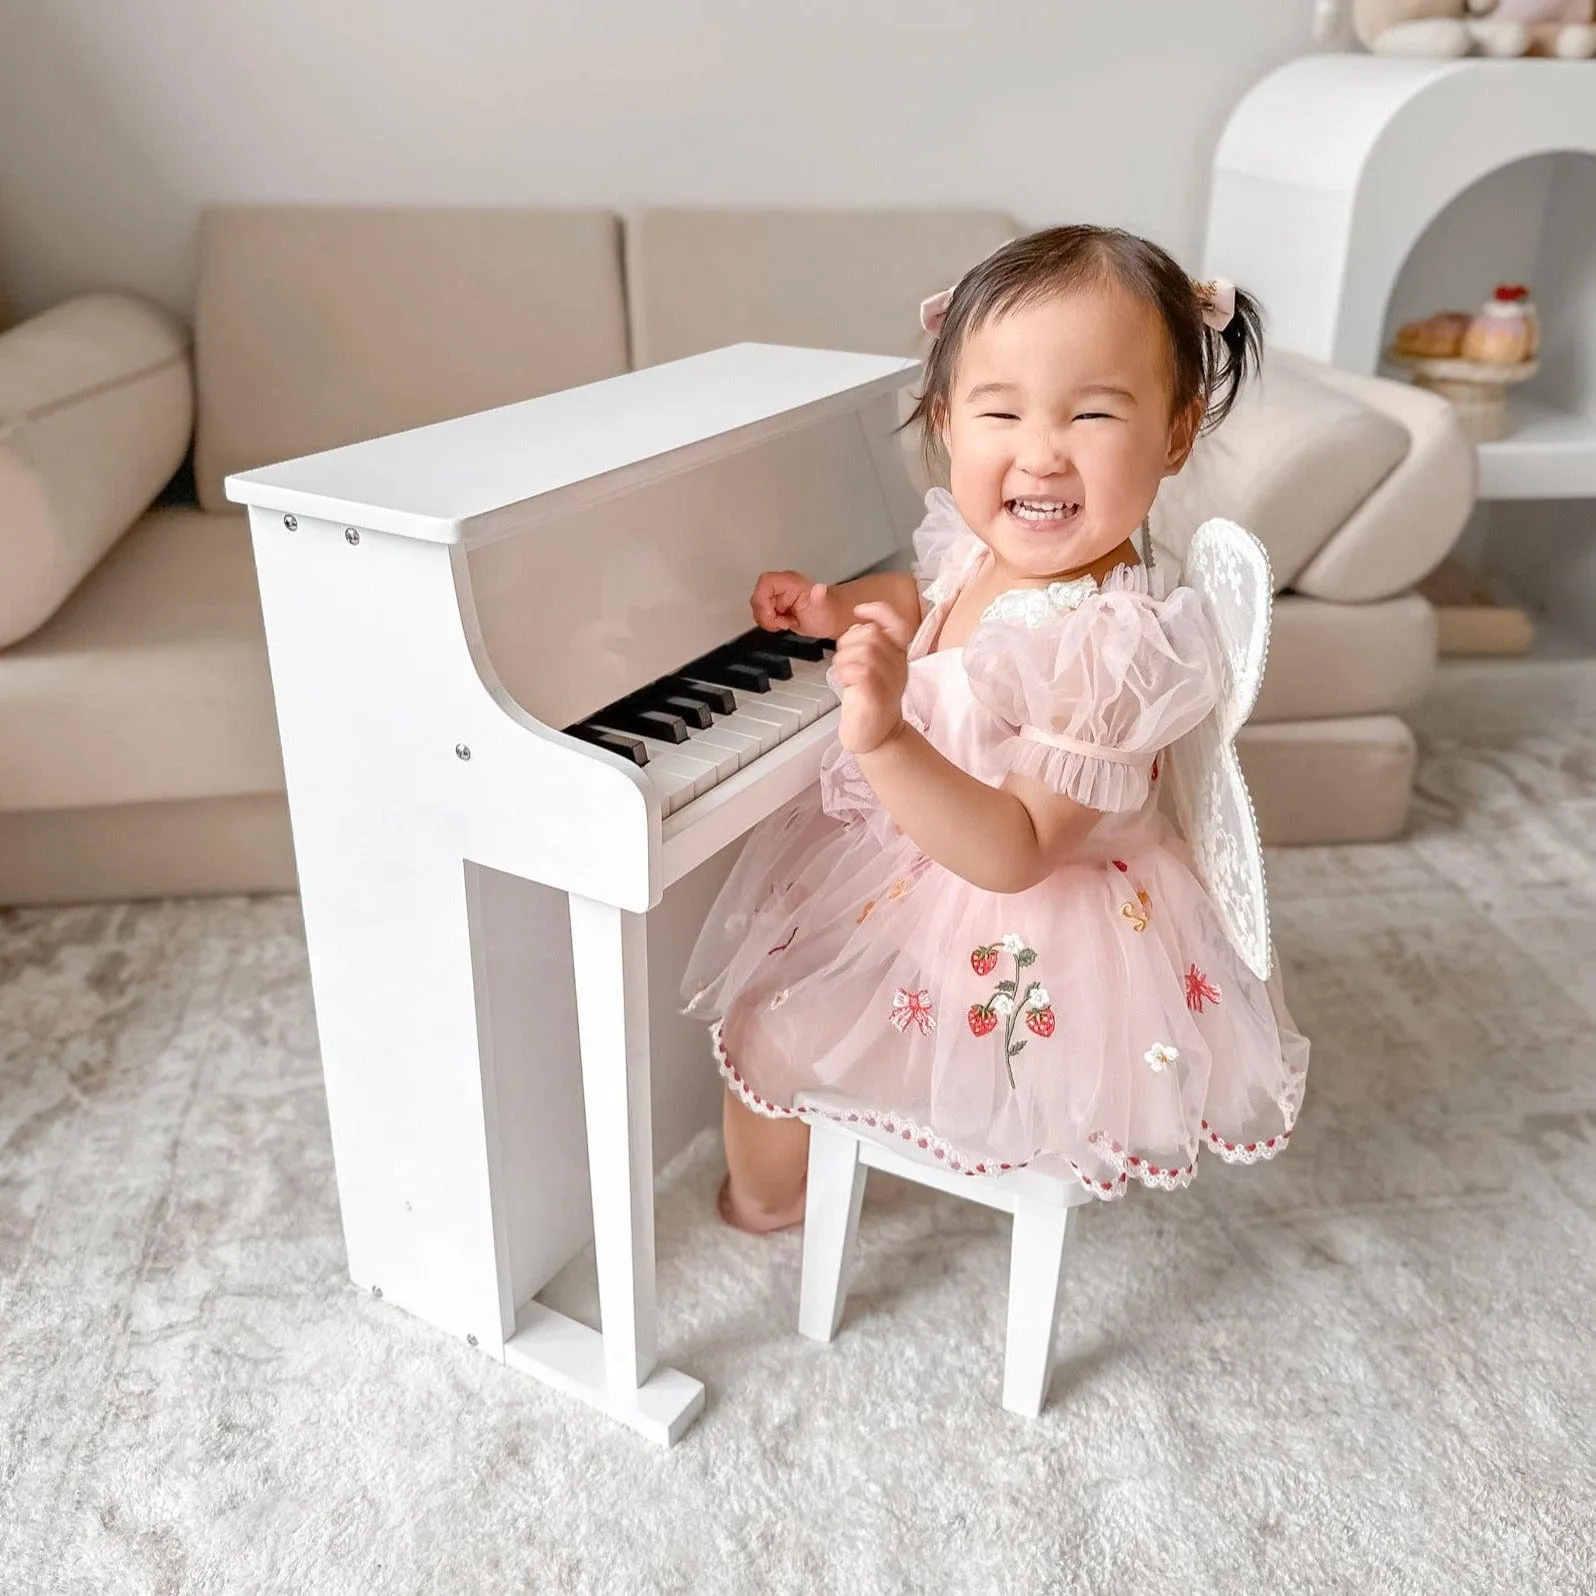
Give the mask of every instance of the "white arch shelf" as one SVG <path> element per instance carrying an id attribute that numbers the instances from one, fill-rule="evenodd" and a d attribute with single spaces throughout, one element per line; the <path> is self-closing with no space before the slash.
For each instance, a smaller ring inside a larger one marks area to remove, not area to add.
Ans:
<path id="1" fill-rule="evenodd" d="M 1403 264 L 1432 221 L 1451 200 L 1489 173 L 1536 155 L 1577 151 L 1596 157 L 1596 64 L 1538 61 L 1419 61 L 1347 54 L 1306 57 L 1285 65 L 1251 89 L 1231 117 L 1217 147 L 1203 270 L 1245 284 L 1268 307 L 1271 342 L 1352 371 L 1373 373 L 1378 367 L 1386 310 Z M 1530 403 L 1513 438 L 1481 447 L 1484 496 L 1502 498 L 1596 496 L 1596 395 L 1587 395 L 1581 413 L 1553 412 Z"/>

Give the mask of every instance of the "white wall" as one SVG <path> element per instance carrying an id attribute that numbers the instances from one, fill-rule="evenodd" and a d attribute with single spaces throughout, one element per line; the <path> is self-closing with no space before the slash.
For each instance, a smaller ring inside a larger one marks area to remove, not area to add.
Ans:
<path id="1" fill-rule="evenodd" d="M 0 0 L 0 274 L 22 312 L 88 287 L 123 285 L 188 308 L 195 209 L 203 200 L 635 205 L 640 202 L 999 205 L 1029 224 L 1088 218 L 1147 232 L 1196 267 L 1212 150 L 1229 109 L 1250 82 L 1310 45 L 1310 0 L 570 0 Z"/>

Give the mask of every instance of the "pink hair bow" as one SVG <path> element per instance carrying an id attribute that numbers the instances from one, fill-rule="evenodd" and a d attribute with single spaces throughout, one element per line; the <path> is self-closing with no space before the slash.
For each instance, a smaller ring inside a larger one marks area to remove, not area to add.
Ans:
<path id="1" fill-rule="evenodd" d="M 954 290 L 950 287 L 922 300 L 920 307 L 920 320 L 922 328 L 933 335 L 938 332 L 946 316 Z"/>
<path id="2" fill-rule="evenodd" d="M 920 320 L 922 328 L 933 335 L 939 331 L 944 321 L 957 285 L 956 284 L 923 300 L 920 305 Z M 983 257 L 983 262 L 1014 241 L 1010 238 Z"/>
<path id="3" fill-rule="evenodd" d="M 1227 328 L 1235 313 L 1236 301 L 1236 290 L 1234 284 L 1222 277 L 1195 285 L 1197 296 L 1202 309 L 1202 320 L 1208 328 L 1222 332 Z"/>

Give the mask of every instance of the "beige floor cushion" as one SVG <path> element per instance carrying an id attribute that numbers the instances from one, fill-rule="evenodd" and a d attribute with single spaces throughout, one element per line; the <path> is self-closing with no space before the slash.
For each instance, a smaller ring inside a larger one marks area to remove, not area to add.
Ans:
<path id="1" fill-rule="evenodd" d="M 1210 435 L 1202 437 L 1182 473 L 1165 481 L 1152 512 L 1152 530 L 1160 544 L 1182 553 L 1201 522 L 1214 515 L 1232 519 L 1256 534 L 1269 551 L 1277 592 L 1291 586 L 1297 575 L 1406 456 L 1410 440 L 1406 428 L 1388 414 L 1321 381 L 1309 371 L 1269 353 L 1261 378 L 1244 391 L 1228 419 Z"/>
<path id="2" fill-rule="evenodd" d="M 1415 593 L 1374 604 L 1341 604 L 1287 594 L 1275 601 L 1268 666 L 1252 722 L 1263 723 L 1396 713 L 1417 702 L 1433 678 L 1438 650 L 1434 610 Z"/>
<path id="3" fill-rule="evenodd" d="M 1275 725 L 1247 725 L 1237 739 L 1238 752 L 1255 804 L 1264 843 L 1271 846 L 1385 841 L 1401 834 L 1411 804 L 1417 745 L 1410 729 L 1395 716 L 1373 716 Z"/>
<path id="4" fill-rule="evenodd" d="M 232 797 L 0 813 L 0 905 L 79 903 L 194 895 L 292 892 L 297 884 L 286 797 L 280 792 Z"/>
<path id="5" fill-rule="evenodd" d="M 919 210 L 677 209 L 643 209 L 626 221 L 628 281 L 634 365 L 647 366 L 745 340 L 873 353 L 920 355 L 919 300 L 949 285 L 996 247 L 1024 230 L 1002 212 L 978 210 Z"/>
<path id="6" fill-rule="evenodd" d="M 201 218 L 196 319 L 197 418 L 195 479 L 203 508 L 227 509 L 222 484 L 225 475 L 617 375 L 628 367 L 619 217 L 606 211 L 528 209 L 402 209 L 238 207 L 208 209 Z"/>
<path id="7" fill-rule="evenodd" d="M 187 451 L 194 412 L 187 331 L 170 313 L 129 295 L 96 293 L 65 302 L 0 335 L 0 649 L 28 635 L 48 620 L 175 472 Z"/>
<path id="8" fill-rule="evenodd" d="M 0 656 L 0 812 L 83 807 L 283 791 L 273 700 L 247 523 L 241 512 L 216 517 L 190 508 L 154 510 L 134 526 L 46 626 Z"/>

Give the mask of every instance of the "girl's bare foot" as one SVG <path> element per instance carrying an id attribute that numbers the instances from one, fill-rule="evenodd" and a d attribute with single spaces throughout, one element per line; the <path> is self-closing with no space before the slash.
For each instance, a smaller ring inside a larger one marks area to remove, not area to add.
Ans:
<path id="1" fill-rule="evenodd" d="M 768 1234 L 802 1224 L 805 1208 L 805 1193 L 802 1186 L 792 1204 L 780 1209 L 768 1210 L 738 1201 L 732 1190 L 731 1179 L 729 1174 L 723 1181 L 717 1195 L 717 1209 L 721 1218 L 727 1225 L 752 1234 Z"/>

